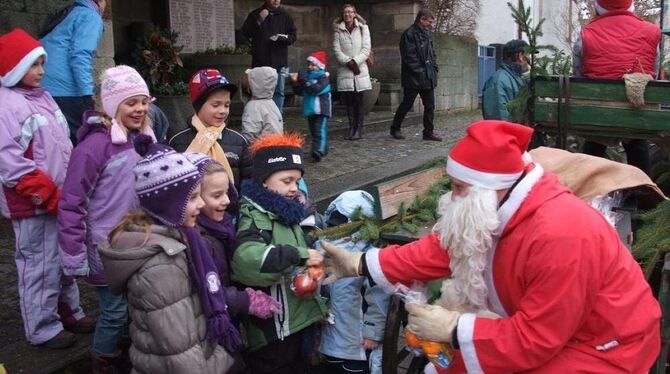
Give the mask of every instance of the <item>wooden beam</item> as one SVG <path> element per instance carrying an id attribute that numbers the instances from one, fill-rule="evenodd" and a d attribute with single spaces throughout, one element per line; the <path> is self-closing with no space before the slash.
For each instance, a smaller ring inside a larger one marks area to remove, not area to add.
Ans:
<path id="1" fill-rule="evenodd" d="M 373 195 L 375 199 L 375 210 L 379 219 L 385 219 L 397 214 L 399 206 L 403 203 L 408 206 L 414 201 L 416 197 L 425 194 L 429 188 L 438 182 L 444 176 L 446 171 L 443 166 L 438 167 L 418 172 L 396 179 L 376 185 L 373 191 Z"/>
<path id="2" fill-rule="evenodd" d="M 601 81 L 585 82 L 580 82 L 571 78 L 570 85 L 570 99 L 586 99 L 595 100 L 628 102 L 625 91 L 625 86 L 623 80 L 613 80 L 606 82 Z M 670 82 L 653 82 L 648 85 L 645 92 L 645 103 L 650 104 L 670 104 Z M 536 80 L 534 90 L 536 97 L 559 97 L 559 86 L 557 81 L 551 80 Z"/>
<path id="3" fill-rule="evenodd" d="M 596 127 L 625 128 L 636 130 L 656 131 L 670 133 L 670 110 L 661 110 L 635 109 L 608 107 L 589 105 L 570 104 L 568 109 L 570 122 L 569 128 L 575 125 L 586 125 Z M 545 102 L 537 101 L 535 104 L 535 121 L 541 123 L 549 123 L 556 122 L 558 118 L 558 104 L 554 102 Z"/>

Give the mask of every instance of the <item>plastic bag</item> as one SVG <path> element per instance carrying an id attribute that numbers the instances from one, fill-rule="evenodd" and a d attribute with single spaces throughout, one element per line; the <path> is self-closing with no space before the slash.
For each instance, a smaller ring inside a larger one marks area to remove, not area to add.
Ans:
<path id="1" fill-rule="evenodd" d="M 405 329 L 405 337 L 409 351 L 416 356 L 425 355 L 429 361 L 439 368 L 446 369 L 450 367 L 454 358 L 454 354 L 453 349 L 450 344 L 443 342 L 435 342 L 425 340 L 418 336 L 409 329 Z M 422 284 L 415 282 L 411 288 L 401 284 L 394 285 L 394 293 L 402 298 L 405 303 L 427 304 L 427 292 L 426 287 Z"/>

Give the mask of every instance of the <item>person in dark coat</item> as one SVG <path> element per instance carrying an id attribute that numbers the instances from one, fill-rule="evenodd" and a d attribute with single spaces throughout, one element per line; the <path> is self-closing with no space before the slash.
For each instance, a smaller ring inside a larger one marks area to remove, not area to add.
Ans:
<path id="1" fill-rule="evenodd" d="M 522 74 L 530 69 L 524 50 L 528 45 L 525 41 L 516 39 L 506 43 L 503 49 L 503 59 L 498 70 L 487 80 L 483 88 L 483 93 L 482 97 L 483 103 L 483 119 L 511 120 L 507 104 L 516 98 L 522 88 L 527 87 L 528 83 Z"/>
<path id="2" fill-rule="evenodd" d="M 263 66 L 269 66 L 275 68 L 278 73 L 278 80 L 273 99 L 279 109 L 283 112 L 285 82 L 289 75 L 288 62 L 288 46 L 294 43 L 297 39 L 295 25 L 291 16 L 281 8 L 281 0 L 266 0 L 262 6 L 249 13 L 241 29 L 244 36 L 251 40 L 252 68 Z"/>
<path id="3" fill-rule="evenodd" d="M 400 128 L 406 115 L 413 105 L 417 95 L 421 97 L 424 106 L 423 127 L 423 140 L 441 141 L 443 139 L 434 133 L 433 123 L 435 104 L 434 90 L 437 85 L 437 79 L 438 67 L 436 61 L 436 55 L 432 39 L 431 31 L 435 19 L 433 13 L 428 9 L 424 8 L 419 11 L 413 24 L 402 34 L 400 43 L 401 61 L 401 81 L 403 89 L 403 100 L 396 111 L 390 131 L 392 137 L 396 139 L 404 139 Z"/>

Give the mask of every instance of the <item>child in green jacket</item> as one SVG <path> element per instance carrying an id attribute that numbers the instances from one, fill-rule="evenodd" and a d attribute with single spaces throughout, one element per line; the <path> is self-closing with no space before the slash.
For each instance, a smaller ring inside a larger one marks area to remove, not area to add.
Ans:
<path id="1" fill-rule="evenodd" d="M 250 316 L 244 322 L 250 352 L 248 360 L 252 373 L 306 373 L 308 359 L 313 350 L 313 325 L 325 318 L 327 310 L 319 295 L 298 297 L 291 287 L 293 275 L 307 266 L 320 265 L 324 257 L 318 251 L 308 248 L 300 223 L 309 214 L 297 188 L 304 171 L 302 156 L 302 137 L 291 134 L 276 134 L 260 138 L 251 147 L 253 158 L 253 178 L 243 182 L 237 240 L 239 244 L 232 258 L 232 279 L 240 283 L 266 292 L 282 304 L 282 310 L 271 319 L 263 320 Z"/>

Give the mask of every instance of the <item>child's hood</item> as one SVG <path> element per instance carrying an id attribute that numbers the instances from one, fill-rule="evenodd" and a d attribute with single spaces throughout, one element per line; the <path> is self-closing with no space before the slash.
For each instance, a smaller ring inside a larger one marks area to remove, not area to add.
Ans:
<path id="1" fill-rule="evenodd" d="M 105 123 L 103 115 L 99 112 L 92 110 L 87 110 L 83 116 L 83 121 L 82 126 L 78 129 L 76 134 L 77 142 L 80 143 L 88 136 L 93 133 L 101 132 L 105 133 L 109 132 Z"/>
<path id="2" fill-rule="evenodd" d="M 108 283 L 113 292 L 122 292 L 128 280 L 148 261 L 160 252 L 164 252 L 170 256 L 174 256 L 186 249 L 186 245 L 179 240 L 179 233 L 172 229 L 163 226 L 151 225 L 148 241 L 146 237 L 145 228 L 133 226 L 119 236 L 113 246 L 107 243 L 102 245 L 98 249 L 103 262 Z"/>
<path id="3" fill-rule="evenodd" d="M 263 67 L 259 67 L 247 70 L 249 81 L 249 85 L 254 99 L 270 99 L 273 97 L 276 85 L 277 85 L 278 77 L 277 71 L 271 67 L 265 66 Z"/>

